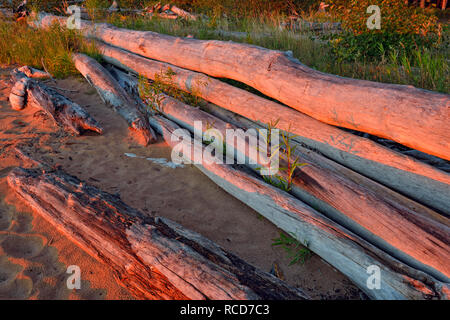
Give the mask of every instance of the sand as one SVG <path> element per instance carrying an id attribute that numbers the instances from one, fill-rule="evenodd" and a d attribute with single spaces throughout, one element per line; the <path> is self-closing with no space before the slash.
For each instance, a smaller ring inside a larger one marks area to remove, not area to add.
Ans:
<path id="1" fill-rule="evenodd" d="M 8 189 L 5 177 L 14 166 L 33 166 L 28 160 L 18 159 L 11 150 L 17 145 L 34 159 L 56 166 L 105 191 L 120 194 L 123 201 L 150 216 L 165 216 L 203 235 L 252 264 L 266 271 L 270 271 L 274 265 L 278 266 L 281 276 L 291 285 L 302 288 L 314 299 L 359 299 L 365 297 L 347 278 L 315 254 L 304 264 L 289 265 L 290 260 L 281 248 L 272 246 L 273 239 L 279 236 L 280 230 L 257 213 L 218 187 L 192 165 L 176 167 L 170 165 L 170 147 L 161 140 L 147 147 L 138 146 L 129 136 L 125 121 L 104 104 L 95 91 L 81 78 L 69 78 L 50 85 L 75 91 L 60 91 L 65 95 L 85 108 L 106 129 L 103 135 L 91 134 L 75 137 L 66 134 L 40 113 L 29 108 L 19 111 L 12 110 L 7 100 L 9 89 L 6 83 L 8 68 L 4 68 L 0 74 L 0 299 L 133 299 L 131 295 L 115 281 L 111 270 L 85 253 L 29 208 Z M 68 265 L 79 265 L 82 272 L 82 285 L 80 290 L 68 290 L 66 284 Z"/>

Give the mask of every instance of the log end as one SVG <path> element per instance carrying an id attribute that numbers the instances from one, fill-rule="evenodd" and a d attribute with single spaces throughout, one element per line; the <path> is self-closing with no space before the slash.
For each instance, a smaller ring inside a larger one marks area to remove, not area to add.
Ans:
<path id="1" fill-rule="evenodd" d="M 12 88 L 9 96 L 9 100 L 11 105 L 11 108 L 15 110 L 22 110 L 25 106 L 27 102 L 27 97 L 28 79 L 26 78 L 22 78 L 17 81 L 14 84 Z"/>
<path id="2" fill-rule="evenodd" d="M 130 131 L 130 135 L 135 141 L 141 145 L 146 146 L 150 144 L 157 142 L 157 138 L 156 134 L 150 126 L 151 125 L 144 123 L 143 119 L 138 119 L 132 123 L 129 127 Z"/>

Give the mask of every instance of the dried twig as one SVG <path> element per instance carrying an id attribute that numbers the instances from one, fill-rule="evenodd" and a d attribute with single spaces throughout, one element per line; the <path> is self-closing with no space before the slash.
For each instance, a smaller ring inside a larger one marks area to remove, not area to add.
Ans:
<path id="1" fill-rule="evenodd" d="M 56 83 L 56 81 L 52 76 L 50 72 L 49 73 L 45 65 L 43 58 L 41 58 L 41 62 L 44 70 L 46 72 L 50 75 L 50 79 L 55 83 Z"/>

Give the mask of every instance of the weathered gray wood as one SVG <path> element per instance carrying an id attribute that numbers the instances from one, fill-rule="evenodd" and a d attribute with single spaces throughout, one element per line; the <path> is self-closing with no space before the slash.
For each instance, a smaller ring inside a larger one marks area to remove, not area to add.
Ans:
<path id="1" fill-rule="evenodd" d="M 429 215 L 443 223 L 449 226 L 449 219 L 440 212 L 439 213 L 387 187 L 375 181 L 332 160 L 322 154 L 319 150 L 309 147 L 297 137 L 293 137 L 291 141 L 291 146 L 295 149 L 294 156 L 301 155 L 306 163 L 312 163 L 325 168 L 345 177 L 361 187 L 369 189 L 383 197 L 392 198 L 394 202 L 406 207 L 414 211 L 420 212 L 426 216 Z M 246 118 L 212 104 L 210 103 L 202 105 L 202 109 L 212 115 L 239 128 L 246 129 L 250 128 L 265 129 L 266 126 L 258 122 L 252 121 Z"/>
<path id="2" fill-rule="evenodd" d="M 227 110 L 234 112 L 263 125 L 277 121 L 277 127 L 297 135 L 294 139 L 299 142 L 305 144 L 338 162 L 390 187 L 424 204 L 450 215 L 450 174 L 441 171 L 413 158 L 389 149 L 369 139 L 358 136 L 321 122 L 297 111 L 200 73 L 195 72 L 157 61 L 145 58 L 96 41 L 97 47 L 102 55 L 104 60 L 126 70 L 154 80 L 157 76 L 166 73 L 170 68 L 172 77 L 170 83 L 166 83 L 189 93 L 194 94 Z M 159 80 L 168 82 L 168 78 L 159 76 Z"/>
<path id="3" fill-rule="evenodd" d="M 9 97 L 13 109 L 20 110 L 27 106 L 35 107 L 45 112 L 54 122 L 73 134 L 79 135 L 86 130 L 90 130 L 102 134 L 103 130 L 97 121 L 93 118 L 80 106 L 59 93 L 55 90 L 35 80 L 28 77 L 18 69 L 14 69 L 12 73 L 12 77 L 14 84 Z"/>
<path id="4" fill-rule="evenodd" d="M 196 144 L 185 136 L 180 142 L 172 138 L 179 127 L 174 123 L 160 116 L 151 116 L 150 122 L 172 148 L 190 150 L 183 154 L 187 161 L 191 162 L 213 181 L 226 191 L 258 212 L 283 230 L 291 234 L 301 242 L 306 244 L 309 248 L 347 276 L 370 297 L 376 299 L 426 299 L 430 298 L 449 299 L 449 285 L 438 281 L 427 274 L 412 268 L 402 263 L 316 211 L 312 208 L 285 192 L 263 182 L 259 179 L 244 172 L 233 168 L 229 165 L 212 162 L 194 163 L 194 153 L 203 153 L 204 149 L 200 143 Z M 368 277 L 367 268 L 373 265 L 378 266 L 381 271 L 381 286 L 379 290 L 372 290 L 367 287 L 367 281 Z"/>
<path id="5" fill-rule="evenodd" d="M 97 91 L 102 98 L 104 102 L 112 106 L 127 122 L 131 131 L 139 143 L 146 145 L 156 141 L 156 136 L 144 115 L 141 114 L 136 103 L 113 78 L 106 69 L 95 60 L 83 54 L 73 54 L 72 56 L 75 66 L 78 70 Z"/>
<path id="6" fill-rule="evenodd" d="M 414 203 L 408 208 L 396 202 L 396 198 L 386 193 L 381 195 L 349 179 L 341 173 L 320 166 L 321 160 L 314 162 L 310 162 L 301 153 L 297 153 L 298 160 L 309 165 L 295 171 L 292 180 L 292 191 L 298 198 L 324 213 L 331 218 L 347 228 L 398 259 L 416 268 L 424 271 L 445 282 L 450 282 L 450 265 L 446 262 L 450 261 L 450 221 L 434 212 L 415 203 L 415 209 L 411 209 Z M 202 126 L 199 130 L 197 138 L 201 139 L 211 129 L 221 133 L 222 141 L 219 145 L 225 144 L 227 153 L 233 158 L 242 155 L 246 160 L 246 164 L 258 172 L 264 165 L 260 160 L 254 146 L 249 145 L 249 136 L 254 136 L 257 132 L 247 135 L 243 132 L 235 131 L 234 141 L 226 139 L 228 129 L 238 129 L 232 125 L 199 109 L 192 107 L 163 94 L 156 98 L 161 102 L 157 109 L 167 117 L 195 134 L 194 126 L 196 121 L 200 122 Z M 280 170 L 277 175 L 287 179 L 287 172 Z M 285 161 L 280 161 L 280 167 L 287 167 Z"/>
<path id="7" fill-rule="evenodd" d="M 81 22 L 81 29 L 84 34 L 149 58 L 160 60 L 184 68 L 205 73 L 215 77 L 223 77 L 240 81 L 279 101 L 326 123 L 373 134 L 377 136 L 390 139 L 412 148 L 450 160 L 450 128 L 447 123 L 450 116 L 450 99 L 448 95 L 415 88 L 410 86 L 387 84 L 341 77 L 316 71 L 304 65 L 284 52 L 276 51 L 245 44 L 212 40 L 200 40 L 185 38 L 179 38 L 148 31 L 137 31 L 117 28 L 110 25 Z M 38 26 L 46 27 L 55 22 L 65 24 L 65 18 L 40 13 L 33 23 Z"/>
<path id="8" fill-rule="evenodd" d="M 123 203 L 117 195 L 112 195 L 102 191 L 60 171 L 50 171 L 46 169 L 31 169 L 15 168 L 8 176 L 8 183 L 33 209 L 95 258 L 112 268 L 118 280 L 138 298 L 155 299 L 308 299 L 301 290 L 289 286 L 279 279 L 248 264 L 236 256 L 226 251 L 211 241 L 167 219 L 159 217 L 146 217 L 140 212 Z"/>

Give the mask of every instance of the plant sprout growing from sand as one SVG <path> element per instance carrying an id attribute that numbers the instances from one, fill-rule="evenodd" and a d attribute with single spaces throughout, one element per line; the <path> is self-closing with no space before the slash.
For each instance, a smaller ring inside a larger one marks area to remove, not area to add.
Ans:
<path id="1" fill-rule="evenodd" d="M 304 264 L 306 260 L 310 258 L 312 254 L 308 248 L 308 244 L 306 243 L 303 244 L 293 237 L 294 234 L 288 235 L 284 233 L 280 232 L 278 238 L 272 239 L 273 241 L 272 246 L 281 246 L 287 253 L 290 260 L 289 266 L 293 265 L 297 263 Z"/>

